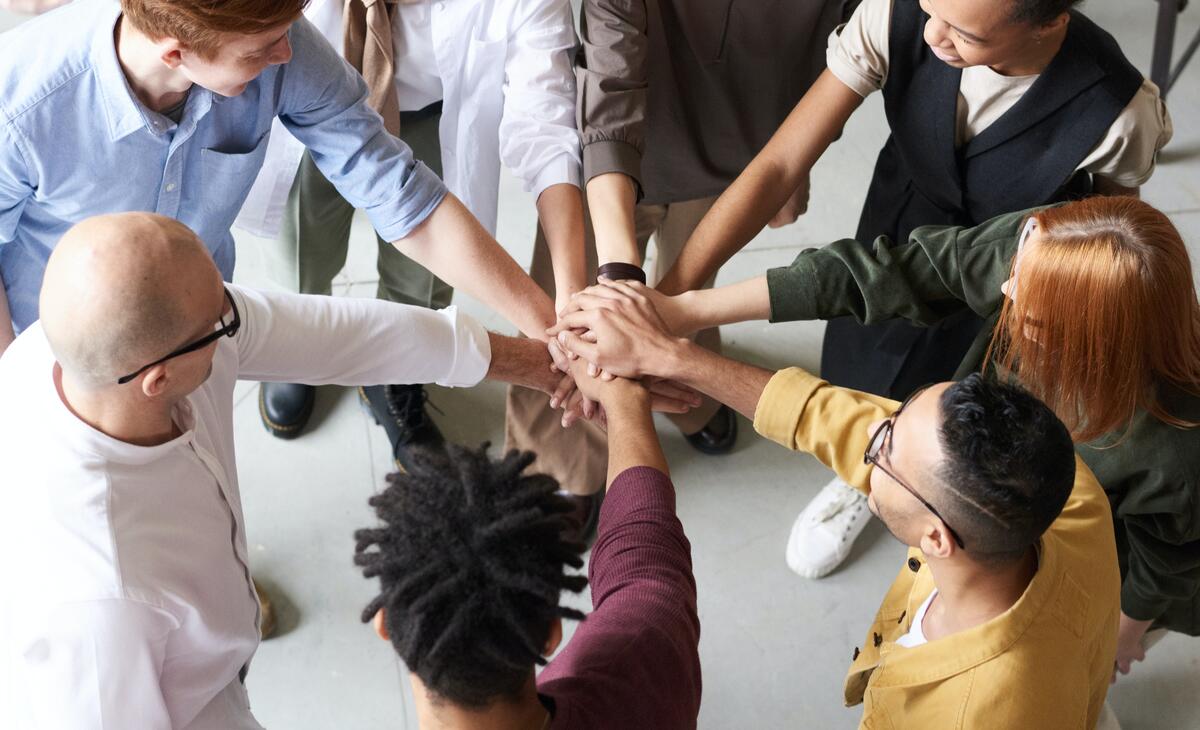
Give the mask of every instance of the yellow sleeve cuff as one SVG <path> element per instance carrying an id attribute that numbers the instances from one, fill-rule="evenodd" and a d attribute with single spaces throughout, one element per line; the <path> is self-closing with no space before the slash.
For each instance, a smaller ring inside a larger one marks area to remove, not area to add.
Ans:
<path id="1" fill-rule="evenodd" d="M 799 368 L 791 368 L 777 373 L 767 385 L 756 407 L 755 428 L 760 434 L 790 449 L 809 452 L 849 484 L 868 493 L 871 466 L 863 463 L 863 454 L 870 436 L 868 432 L 871 424 L 887 417 L 899 406 L 889 399 L 834 386 Z"/>
<path id="2" fill-rule="evenodd" d="M 828 384 L 816 376 L 800 368 L 788 368 L 777 372 L 768 383 L 759 400 L 755 410 L 754 428 L 761 435 L 791 450 L 798 450 L 802 448 L 797 442 L 797 428 L 809 399 L 817 388 Z"/>

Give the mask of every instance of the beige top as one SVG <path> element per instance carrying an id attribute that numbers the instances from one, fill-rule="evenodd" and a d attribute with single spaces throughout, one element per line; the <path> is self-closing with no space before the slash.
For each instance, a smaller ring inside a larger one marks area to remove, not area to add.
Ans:
<path id="1" fill-rule="evenodd" d="M 1114 122 L 1104 139 L 1087 155 L 1078 168 L 1126 187 L 1139 187 L 1148 180 L 1154 169 L 1158 151 L 1170 140 L 1173 133 L 1172 122 L 1156 85 L 1146 79 L 1131 101 Z M 889 35 L 893 0 L 863 0 L 850 19 L 830 35 L 827 53 L 828 69 L 843 83 L 863 97 L 882 88 L 889 69 Z M 972 139 L 1010 109 L 1036 81 L 1037 75 L 1016 77 L 1004 76 L 985 66 L 973 66 L 962 70 L 957 109 L 956 141 L 959 146 Z"/>

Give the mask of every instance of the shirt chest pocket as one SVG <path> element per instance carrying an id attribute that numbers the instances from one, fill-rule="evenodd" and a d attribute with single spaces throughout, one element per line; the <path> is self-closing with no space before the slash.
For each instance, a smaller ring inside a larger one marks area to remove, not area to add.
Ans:
<path id="1" fill-rule="evenodd" d="M 248 150 L 221 150 L 214 148 L 201 149 L 201 183 L 200 198 L 204 209 L 208 215 L 220 217 L 223 226 L 225 217 L 231 223 L 239 211 L 263 164 L 268 144 L 269 132 L 262 135 Z"/>

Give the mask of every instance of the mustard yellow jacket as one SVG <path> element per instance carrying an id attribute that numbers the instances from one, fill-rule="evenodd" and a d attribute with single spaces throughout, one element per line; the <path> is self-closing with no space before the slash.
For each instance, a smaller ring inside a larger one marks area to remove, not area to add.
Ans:
<path id="1" fill-rule="evenodd" d="M 911 628 L 911 619 L 935 587 L 922 553 L 914 547 L 883 601 L 861 647 L 855 649 L 844 689 L 846 705 L 864 704 L 860 728 L 983 729 L 1041 729 L 1094 728 L 1101 711 L 1114 665 L 1120 600 L 1120 578 L 1108 499 L 1085 464 L 1077 458 L 1074 489 L 1061 515 L 1039 541 L 1039 569 L 1023 595 L 1007 612 L 980 626 L 909 649 L 894 643 Z M 849 483 L 867 493 L 871 467 L 863 464 L 868 424 L 892 413 L 898 404 L 887 399 L 835 387 L 802 370 L 789 368 L 774 375 L 757 405 L 755 428 L 759 433 L 791 449 L 810 452 Z"/>

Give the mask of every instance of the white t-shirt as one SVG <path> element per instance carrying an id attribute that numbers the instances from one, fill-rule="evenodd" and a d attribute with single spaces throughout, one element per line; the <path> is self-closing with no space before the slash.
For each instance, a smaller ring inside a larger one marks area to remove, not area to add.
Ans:
<path id="1" fill-rule="evenodd" d="M 912 648 L 927 643 L 927 639 L 923 631 L 923 621 L 928 610 L 931 604 L 938 592 L 936 587 L 921 605 L 913 619 L 910 629 L 907 633 L 898 638 L 895 643 L 901 647 Z"/>
<path id="2" fill-rule="evenodd" d="M 474 385 L 484 377 L 491 359 L 488 335 L 482 326 L 451 308 L 435 311 L 372 300 L 258 292 L 228 285 L 243 320 L 238 335 L 218 341 L 209 379 L 175 408 L 174 420 L 182 435 L 157 447 L 134 446 L 97 431 L 74 415 L 60 397 L 55 378 L 56 362 L 39 322 L 24 330 L 0 359 L 0 577 L 0 728 L 174 728 L 178 730 L 259 730 L 238 673 L 249 664 L 259 642 L 259 608 L 249 570 L 232 429 L 235 383 L 239 379 L 338 384 L 438 382 L 456 386 Z"/>
<path id="3" fill-rule="evenodd" d="M 1146 79 L 1133 98 L 1111 126 L 1103 140 L 1086 156 L 1077 169 L 1101 176 L 1125 187 L 1139 187 L 1148 180 L 1154 169 L 1158 151 L 1170 140 L 1173 133 L 1172 122 L 1157 87 Z M 827 53 L 828 69 L 841 81 L 864 98 L 883 87 L 889 70 L 889 40 L 893 0 L 863 0 L 848 22 L 837 29 L 830 36 Z M 986 66 L 972 66 L 962 71 L 957 109 L 956 142 L 959 146 L 971 140 L 1011 108 L 1035 82 L 1039 75 L 1012 77 L 1001 75 Z"/>

